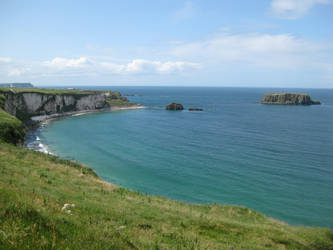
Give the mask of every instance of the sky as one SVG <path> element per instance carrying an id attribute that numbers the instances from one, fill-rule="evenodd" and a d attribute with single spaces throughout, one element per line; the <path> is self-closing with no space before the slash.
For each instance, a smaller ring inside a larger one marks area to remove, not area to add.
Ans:
<path id="1" fill-rule="evenodd" d="M 83 85 L 108 86 L 123 85 L 138 86 L 214 86 L 247 87 L 333 88 L 333 0 L 191 0 L 187 1 L 175 0 L 168 0 L 74 1 L 67 0 L 47 1 L 34 1 L 0 0 L 0 82 L 31 82 L 37 86 L 57 85 L 66 86 Z"/>

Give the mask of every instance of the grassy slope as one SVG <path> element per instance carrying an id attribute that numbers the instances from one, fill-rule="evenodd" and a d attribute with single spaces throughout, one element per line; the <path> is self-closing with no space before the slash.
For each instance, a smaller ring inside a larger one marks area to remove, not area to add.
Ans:
<path id="1" fill-rule="evenodd" d="M 0 108 L 0 141 L 16 144 L 21 143 L 24 141 L 25 133 L 23 123 L 15 117 L 11 115 L 4 111 Z"/>
<path id="2" fill-rule="evenodd" d="M 327 229 L 293 227 L 266 217 L 261 214 L 246 208 L 217 205 L 196 205 L 178 202 L 155 196 L 149 196 L 127 190 L 102 181 L 94 175 L 92 171 L 77 164 L 51 156 L 6 144 L 0 144 L 0 249 L 35 248 L 103 249 L 114 248 L 122 249 L 131 248 L 167 248 L 172 249 L 183 248 L 222 249 L 235 247 L 237 249 L 261 249 L 265 248 L 280 249 L 332 249 L 333 243 L 333 232 Z M 76 207 L 72 209 L 73 216 L 61 211 L 64 203 L 74 203 Z"/>

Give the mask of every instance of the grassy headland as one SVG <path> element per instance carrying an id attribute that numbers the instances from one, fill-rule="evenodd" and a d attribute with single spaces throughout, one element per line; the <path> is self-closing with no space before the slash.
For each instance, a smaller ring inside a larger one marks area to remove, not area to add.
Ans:
<path id="1" fill-rule="evenodd" d="M 89 168 L 85 167 L 80 164 L 14 146 L 9 144 L 0 143 L 0 249 L 15 249 L 19 248 L 34 249 L 59 248 L 64 249 L 108 249 L 112 248 L 123 249 L 188 249 L 229 249 L 233 247 L 237 249 L 333 249 L 333 232 L 328 229 L 316 228 L 294 227 L 272 219 L 252 210 L 240 207 L 217 205 L 197 205 L 179 202 L 156 196 L 150 196 L 128 190 L 103 181 Z M 67 203 L 76 205 L 62 211 L 63 206 Z"/>
<path id="2" fill-rule="evenodd" d="M 113 99 L 105 101 L 108 103 L 110 107 L 124 107 L 137 106 L 137 104 L 135 103 L 129 102 L 129 101 L 125 99 L 126 100 L 122 99 Z"/>
<path id="3" fill-rule="evenodd" d="M 94 111 L 103 110 L 111 110 L 108 108 L 140 106 L 130 102 L 127 98 L 122 96 L 118 91 L 100 90 L 65 89 L 32 88 L 0 88 L 0 108 L 4 109 L 9 113 L 14 115 L 27 125 L 33 123 L 30 118 L 34 116 L 51 115 L 57 114 L 59 115 L 70 112 Z"/>

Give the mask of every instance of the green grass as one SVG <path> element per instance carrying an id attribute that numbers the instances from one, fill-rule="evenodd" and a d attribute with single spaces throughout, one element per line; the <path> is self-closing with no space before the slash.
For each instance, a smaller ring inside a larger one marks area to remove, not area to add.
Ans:
<path id="1" fill-rule="evenodd" d="M 6 93 L 10 92 L 18 94 L 21 93 L 39 93 L 43 94 L 62 95 L 86 95 L 97 94 L 106 92 L 107 91 L 97 90 L 91 90 L 71 89 L 61 89 L 41 88 L 0 88 L 0 93 Z"/>
<path id="2" fill-rule="evenodd" d="M 328 229 L 316 228 L 295 227 L 269 218 L 255 211 L 242 207 L 215 205 L 198 205 L 179 202 L 156 196 L 150 196 L 124 189 L 103 181 L 96 176 L 92 170 L 80 164 L 3 143 L 0 146 L 0 249 L 160 249 L 322 249 L 333 249 L 333 232 Z M 72 203 L 76 206 L 71 208 L 72 216 L 61 210 L 65 203 Z"/>
<path id="3" fill-rule="evenodd" d="M 129 101 L 121 99 L 113 99 L 105 101 L 111 106 L 109 107 L 124 107 L 133 106 L 137 105 L 137 104 L 129 102 Z"/>
<path id="4" fill-rule="evenodd" d="M 3 109 L 5 104 L 5 96 L 2 94 L 0 94 L 0 109 Z"/>
<path id="5" fill-rule="evenodd" d="M 0 108 L 0 141 L 15 144 L 23 143 L 25 135 L 25 132 L 23 123 L 15 117 L 11 115 L 4 111 Z"/>

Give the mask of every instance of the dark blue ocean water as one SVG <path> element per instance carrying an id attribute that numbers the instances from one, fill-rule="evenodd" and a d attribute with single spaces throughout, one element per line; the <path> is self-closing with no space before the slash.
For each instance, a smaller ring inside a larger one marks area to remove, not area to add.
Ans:
<path id="1" fill-rule="evenodd" d="M 217 88 L 153 87 L 104 87 L 104 89 L 118 90 L 125 94 L 136 94 L 130 100 L 147 106 L 148 110 L 124 111 L 84 115 L 62 119 L 51 123 L 35 133 L 51 152 L 63 157 L 79 161 L 94 168 L 103 179 L 124 187 L 150 194 L 159 195 L 183 201 L 198 203 L 215 203 L 241 205 L 260 211 L 269 216 L 297 225 L 333 227 L 333 90 L 304 89 Z M 319 100 L 324 104 L 311 106 L 279 106 L 258 104 L 264 93 L 272 91 L 287 91 L 307 93 L 315 100 Z M 164 106 L 173 101 L 180 102 L 186 107 L 192 106 L 204 108 L 204 112 L 174 111 L 165 111 Z"/>

